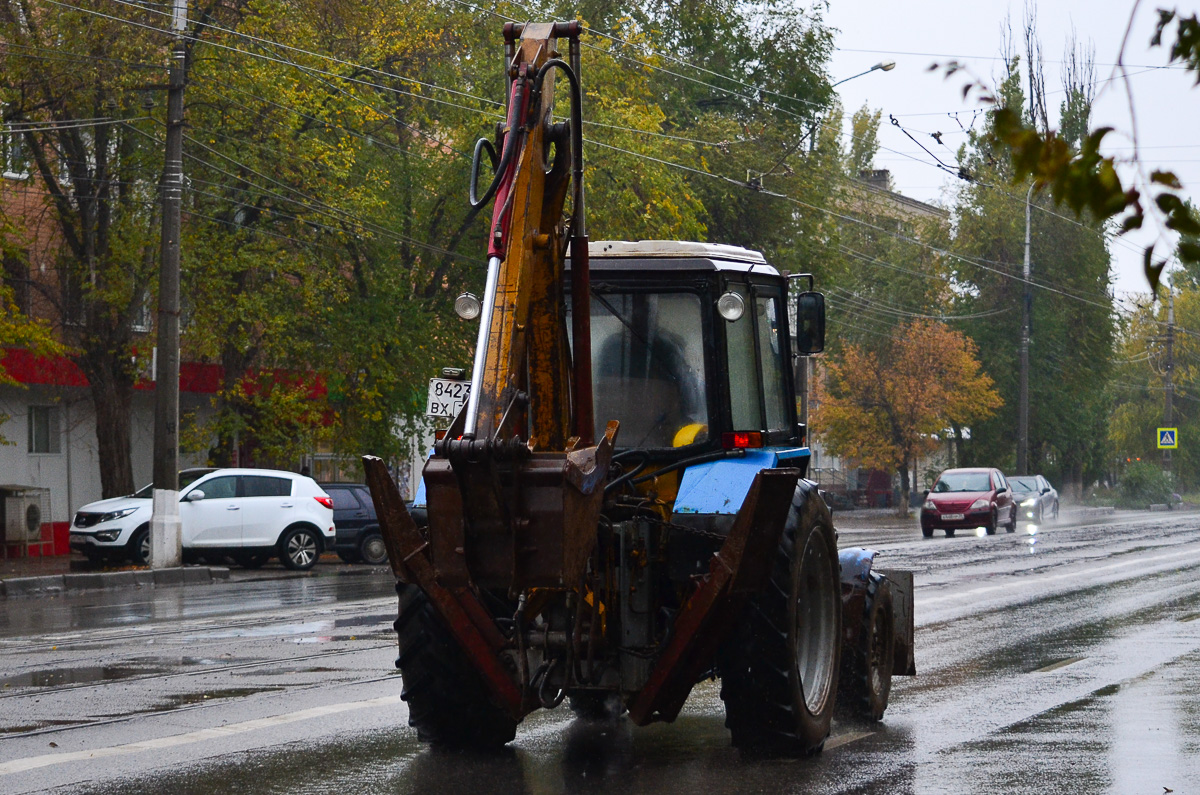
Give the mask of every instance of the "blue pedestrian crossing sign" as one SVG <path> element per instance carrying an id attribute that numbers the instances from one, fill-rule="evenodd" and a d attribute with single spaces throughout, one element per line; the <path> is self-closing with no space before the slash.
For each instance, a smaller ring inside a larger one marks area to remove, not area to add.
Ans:
<path id="1" fill-rule="evenodd" d="M 1160 428 L 1157 429 L 1158 439 L 1157 447 L 1160 449 L 1178 449 L 1178 441 L 1177 428 Z"/>

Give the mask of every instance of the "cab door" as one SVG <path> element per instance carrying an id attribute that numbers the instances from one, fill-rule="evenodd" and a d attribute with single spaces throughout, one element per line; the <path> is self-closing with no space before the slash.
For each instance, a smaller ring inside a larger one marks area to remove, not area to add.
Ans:
<path id="1" fill-rule="evenodd" d="M 182 544 L 185 548 L 194 547 L 203 548 L 236 547 L 241 545 L 242 523 L 241 502 L 238 497 L 238 477 L 233 475 L 223 475 L 195 483 L 181 495 L 180 509 Z M 198 492 L 203 492 L 203 498 L 196 499 Z"/>

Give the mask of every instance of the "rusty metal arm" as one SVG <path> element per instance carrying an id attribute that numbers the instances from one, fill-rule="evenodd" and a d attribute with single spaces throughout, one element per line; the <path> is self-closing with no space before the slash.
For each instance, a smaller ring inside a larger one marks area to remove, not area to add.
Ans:
<path id="1" fill-rule="evenodd" d="M 382 459 L 363 455 L 363 463 L 392 570 L 398 579 L 422 588 L 434 608 L 482 676 L 496 701 L 517 720 L 526 714 L 521 691 L 500 661 L 498 654 L 507 641 L 478 597 L 469 587 L 447 588 L 438 584 L 433 566 L 427 555 L 428 542 L 422 537 Z"/>

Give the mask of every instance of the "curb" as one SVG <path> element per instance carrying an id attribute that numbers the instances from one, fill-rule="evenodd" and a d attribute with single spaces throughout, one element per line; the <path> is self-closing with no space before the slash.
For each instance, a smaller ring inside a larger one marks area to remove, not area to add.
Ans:
<path id="1" fill-rule="evenodd" d="M 177 567 L 168 569 L 68 574 L 32 577 L 11 578 L 0 580 L 0 599 L 12 597 L 31 597 L 100 590 L 106 590 L 131 587 L 168 587 L 184 585 L 205 584 L 229 580 L 229 569 L 222 567 Z"/>
<path id="2" fill-rule="evenodd" d="M 1072 513 L 1079 518 L 1091 518 L 1099 516 L 1112 515 L 1116 513 L 1116 508 L 1113 506 L 1102 506 L 1100 507 L 1084 507 L 1075 509 Z"/>

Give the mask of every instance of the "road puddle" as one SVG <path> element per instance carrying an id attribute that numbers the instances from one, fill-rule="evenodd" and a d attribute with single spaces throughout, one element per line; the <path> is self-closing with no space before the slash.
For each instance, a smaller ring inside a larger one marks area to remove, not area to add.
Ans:
<path id="1" fill-rule="evenodd" d="M 69 720 L 43 720 L 30 724 L 7 727 L 0 727 L 0 735 L 7 734 L 14 734 L 32 732 L 54 727 L 82 725 L 87 721 Z"/>
<path id="2" fill-rule="evenodd" d="M 47 669 L 28 672 L 7 677 L 0 681 L 0 688 L 56 687 L 60 686 L 112 681 L 133 677 L 164 672 L 164 668 L 119 666 L 82 666 L 83 667 Z"/>
<path id="3" fill-rule="evenodd" d="M 176 694 L 143 712 L 162 712 L 186 706 L 206 703 L 222 699 L 240 698 L 259 693 L 282 691 L 283 687 L 261 687 L 257 688 L 232 688 L 192 693 Z"/>

